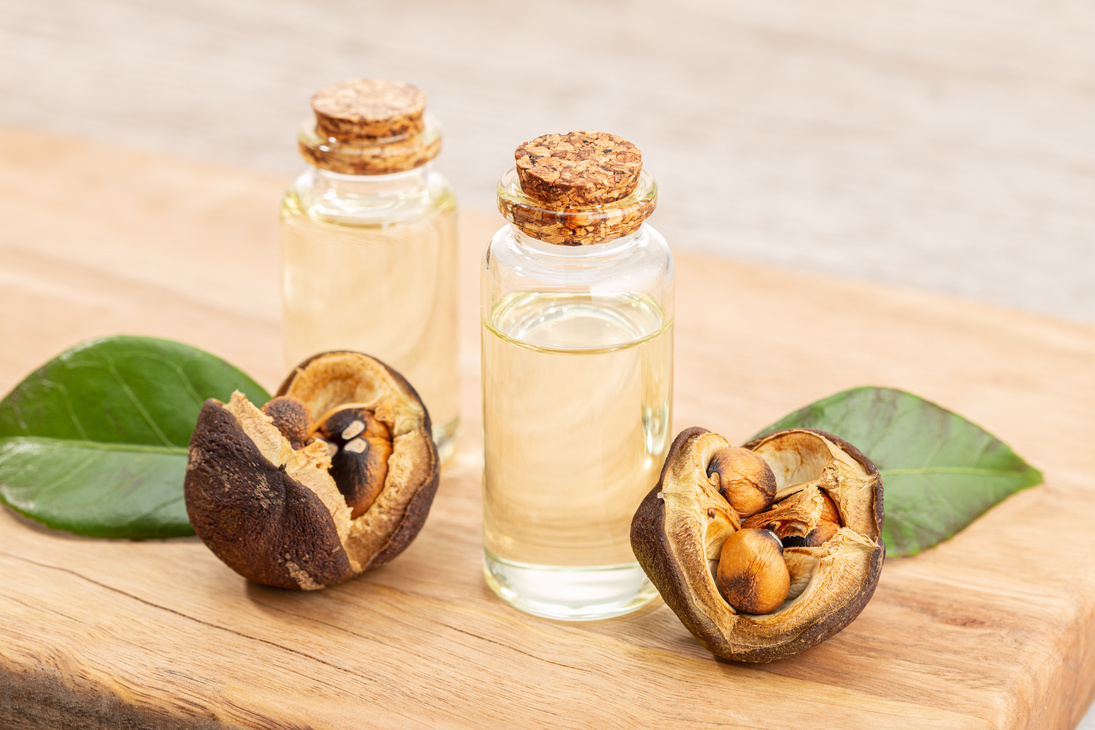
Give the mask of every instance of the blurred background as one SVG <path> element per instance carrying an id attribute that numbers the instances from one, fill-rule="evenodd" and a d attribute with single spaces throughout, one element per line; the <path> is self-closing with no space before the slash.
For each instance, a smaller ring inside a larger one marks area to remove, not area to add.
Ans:
<path id="1" fill-rule="evenodd" d="M 745 260 L 921 288 L 1078 322 L 1095 323 L 1095 11 L 1087 0 L 892 0 L 752 1 L 740 0 L 569 0 L 541 5 L 496 0 L 401 2 L 250 0 L 0 0 L 0 125 L 41 129 L 292 176 L 303 167 L 295 148 L 295 128 L 309 114 L 308 97 L 323 84 L 361 75 L 407 80 L 428 91 L 430 111 L 445 125 L 445 148 L 438 163 L 468 210 L 494 211 L 493 187 L 519 143 L 544 133 L 579 129 L 612 131 L 637 143 L 662 189 L 659 209 L 652 221 L 677 249 L 700 249 Z"/>

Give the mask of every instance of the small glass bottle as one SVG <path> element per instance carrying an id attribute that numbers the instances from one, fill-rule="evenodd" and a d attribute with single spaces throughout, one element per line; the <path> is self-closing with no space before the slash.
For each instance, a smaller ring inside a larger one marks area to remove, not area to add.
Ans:
<path id="1" fill-rule="evenodd" d="M 481 285 L 484 457 L 484 566 L 487 583 L 503 599 L 526 612 L 558 619 L 585 620 L 621 615 L 639 607 L 657 595 L 634 558 L 629 539 L 630 522 L 642 498 L 656 483 L 671 440 L 674 270 L 671 253 L 663 237 L 644 222 L 656 205 L 656 185 L 642 167 L 638 148 L 613 134 L 574 132 L 537 138 L 516 149 L 517 165 L 498 182 L 498 206 L 509 223 L 495 234 L 484 254 Z"/>
<path id="2" fill-rule="evenodd" d="M 288 188 L 281 211 L 285 351 L 290 368 L 316 353 L 340 349 L 357 350 L 379 358 L 398 371 L 415 387 L 430 412 L 435 443 L 443 460 L 453 453 L 458 423 L 456 232 L 456 204 L 448 184 L 430 163 L 440 150 L 442 134 L 436 121 L 424 113 L 426 94 L 410 84 L 374 79 L 354 79 L 322 88 L 310 101 L 316 118 L 305 123 L 298 136 L 300 153 L 311 166 Z"/>

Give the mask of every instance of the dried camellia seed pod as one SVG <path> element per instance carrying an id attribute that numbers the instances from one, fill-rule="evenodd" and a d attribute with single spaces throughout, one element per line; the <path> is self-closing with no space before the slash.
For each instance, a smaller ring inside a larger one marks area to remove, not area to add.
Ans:
<path id="1" fill-rule="evenodd" d="M 710 464 L 730 444 L 722 437 L 699 427 L 682 431 L 672 444 L 657 485 L 643 500 L 632 522 L 631 543 L 639 562 L 674 613 L 708 650 L 721 659 L 762 663 L 790 656 L 816 645 L 843 629 L 858 615 L 874 593 L 884 559 L 882 482 L 876 467 L 858 449 L 833 435 L 808 429 L 788 429 L 761 437 L 743 446 L 763 459 L 775 478 L 776 490 L 771 507 L 744 520 L 719 491 L 719 480 L 708 477 Z M 720 581 L 715 565 L 728 541 L 727 554 L 737 554 L 736 543 L 747 543 L 770 564 L 780 542 L 789 582 L 785 599 L 776 600 L 783 589 L 779 566 L 761 576 L 761 586 L 752 592 L 767 594 L 761 604 L 734 608 L 720 592 L 720 582 L 727 593 L 728 578 L 745 573 L 749 564 L 727 557 L 726 575 Z"/>
<path id="2" fill-rule="evenodd" d="M 423 525 L 439 482 L 440 464 L 432 438 L 429 414 L 414 389 L 401 375 L 374 358 L 355 352 L 330 352 L 313 357 L 295 368 L 264 412 L 236 392 L 227 404 L 211 399 L 204 404 L 191 439 L 185 486 L 188 515 L 198 536 L 224 562 L 249 580 L 275 587 L 312 590 L 336 584 L 391 560 L 409 545 Z M 301 423 L 314 424 L 303 439 Z"/>

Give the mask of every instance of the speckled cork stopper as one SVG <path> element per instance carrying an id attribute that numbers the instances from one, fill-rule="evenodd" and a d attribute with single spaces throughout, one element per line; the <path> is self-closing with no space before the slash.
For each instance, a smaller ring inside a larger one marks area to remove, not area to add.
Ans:
<path id="1" fill-rule="evenodd" d="M 409 83 L 378 79 L 350 79 L 321 88 L 312 98 L 311 105 L 315 115 L 314 125 L 309 124 L 299 138 L 300 151 L 305 160 L 318 167 L 343 174 L 370 175 L 400 172 L 420 166 L 437 156 L 440 150 L 440 131 L 425 118 L 426 94 Z"/>
<path id="2" fill-rule="evenodd" d="M 574 131 L 569 133 L 544 135 L 519 146 L 515 152 L 516 166 L 521 186 L 525 193 L 551 207 L 573 207 L 605 204 L 624 198 L 636 188 L 642 166 L 641 153 L 636 146 L 616 135 L 597 132 Z"/>
<path id="3" fill-rule="evenodd" d="M 321 136 L 332 137 L 342 141 L 363 139 L 374 140 L 418 134 L 422 131 L 426 94 L 411 84 L 380 79 L 350 79 L 339 83 L 325 86 L 312 97 L 311 104 L 316 116 L 316 132 Z"/>
<path id="4" fill-rule="evenodd" d="M 596 244 L 634 233 L 654 210 L 657 194 L 653 179 L 642 170 L 641 152 L 635 145 L 613 134 L 575 131 L 570 133 L 544 135 L 519 146 L 515 153 L 516 167 L 505 175 L 499 184 L 498 207 L 503 216 L 525 233 L 547 243 L 574 246 Z"/>

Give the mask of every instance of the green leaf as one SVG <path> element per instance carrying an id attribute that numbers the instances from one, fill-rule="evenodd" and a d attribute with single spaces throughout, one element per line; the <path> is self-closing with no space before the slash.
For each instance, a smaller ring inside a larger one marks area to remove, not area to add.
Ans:
<path id="1" fill-rule="evenodd" d="M 202 403 L 210 397 L 226 401 L 237 388 L 254 402 L 263 403 L 271 397 L 247 375 L 211 354 L 177 342 L 145 337 L 118 336 L 82 343 L 58 356 L 27 377 L 0 404 L 0 499 L 14 510 L 51 527 L 89 536 L 140 539 L 193 535 L 186 513 L 183 492 L 188 443 Z"/>
<path id="2" fill-rule="evenodd" d="M 813 428 L 831 433 L 858 447 L 878 468 L 883 478 L 886 519 L 883 534 L 889 556 L 914 554 L 954 535 L 994 505 L 1014 493 L 1042 482 L 1042 473 L 1025 462 L 1003 442 L 961 416 L 910 393 L 888 388 L 859 387 L 830 396 L 792 413 L 762 431 L 757 436 L 787 428 Z"/>

